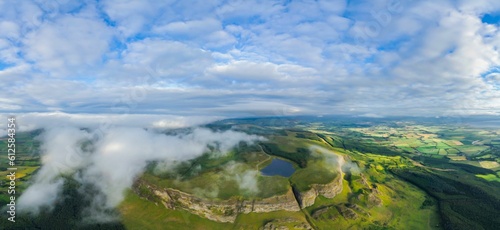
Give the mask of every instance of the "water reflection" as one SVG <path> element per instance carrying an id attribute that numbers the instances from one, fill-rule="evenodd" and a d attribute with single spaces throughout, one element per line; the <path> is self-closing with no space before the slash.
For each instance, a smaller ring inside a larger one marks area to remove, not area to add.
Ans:
<path id="1" fill-rule="evenodd" d="M 295 170 L 293 167 L 292 163 L 276 158 L 274 158 L 270 164 L 261 170 L 261 171 L 264 175 L 271 176 L 278 175 L 282 176 L 287 177 L 291 176 L 294 172 Z"/>

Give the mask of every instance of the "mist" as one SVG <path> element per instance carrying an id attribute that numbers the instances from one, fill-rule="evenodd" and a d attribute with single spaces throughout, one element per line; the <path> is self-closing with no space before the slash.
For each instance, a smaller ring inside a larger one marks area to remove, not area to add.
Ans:
<path id="1" fill-rule="evenodd" d="M 126 190 L 131 187 L 135 179 L 143 173 L 148 163 L 153 161 L 170 162 L 181 162 L 193 159 L 205 153 L 210 153 L 216 157 L 225 154 L 241 142 L 251 144 L 265 138 L 231 130 L 221 132 L 199 127 L 175 134 L 166 134 L 154 129 L 147 129 L 135 127 L 112 127 L 104 130 L 100 129 L 83 129 L 73 126 L 60 126 L 45 129 L 37 138 L 41 143 L 41 158 L 42 166 L 32 179 L 31 184 L 23 193 L 19 199 L 18 206 L 19 211 L 36 215 L 42 210 L 50 209 L 54 204 L 62 199 L 61 195 L 64 180 L 69 178 L 84 186 L 91 187 L 96 191 L 91 194 L 85 194 L 90 201 L 90 205 L 85 212 L 92 221 L 108 221 L 114 218 L 104 214 L 104 210 L 116 208 L 124 198 Z M 254 185 L 246 183 L 248 175 L 240 179 L 244 181 L 245 186 L 251 187 Z M 164 167 L 175 165 L 166 163 Z"/>
<path id="2" fill-rule="evenodd" d="M 225 175 L 230 178 L 227 178 L 236 182 L 239 188 L 240 192 L 253 195 L 259 193 L 258 181 L 257 177 L 261 174 L 259 171 L 252 169 L 245 169 L 240 163 L 230 162 L 225 168 Z"/>
<path id="3" fill-rule="evenodd" d="M 325 162 L 327 167 L 333 170 L 344 173 L 359 174 L 361 170 L 360 170 L 358 165 L 357 164 L 352 162 L 348 159 L 347 160 L 340 154 L 338 154 L 333 151 L 319 146 L 313 145 L 309 148 L 311 152 L 311 153 L 316 155 L 324 159 Z"/>

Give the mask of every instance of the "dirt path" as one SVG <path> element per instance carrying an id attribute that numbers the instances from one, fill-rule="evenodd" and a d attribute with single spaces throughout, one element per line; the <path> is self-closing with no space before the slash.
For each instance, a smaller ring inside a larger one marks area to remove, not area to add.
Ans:
<path id="1" fill-rule="evenodd" d="M 256 170 L 259 171 L 260 169 L 260 165 L 267 162 L 267 161 L 272 160 L 272 157 L 270 156 L 268 156 L 268 158 L 260 162 L 256 165 Z"/>

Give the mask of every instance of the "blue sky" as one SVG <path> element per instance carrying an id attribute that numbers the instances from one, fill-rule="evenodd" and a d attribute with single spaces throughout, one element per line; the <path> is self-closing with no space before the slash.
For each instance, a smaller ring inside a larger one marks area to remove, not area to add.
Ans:
<path id="1" fill-rule="evenodd" d="M 130 113 L 211 116 L 243 116 L 317 114 L 346 114 L 366 116 L 409 115 L 439 116 L 480 114 L 500 115 L 500 55 L 500 1 L 423 1 L 401 0 L 359 1 L 235 1 L 128 1 L 120 0 L 98 1 L 6 1 L 0 1 L 0 48 L 0 113 L 48 112 L 79 113 Z"/>

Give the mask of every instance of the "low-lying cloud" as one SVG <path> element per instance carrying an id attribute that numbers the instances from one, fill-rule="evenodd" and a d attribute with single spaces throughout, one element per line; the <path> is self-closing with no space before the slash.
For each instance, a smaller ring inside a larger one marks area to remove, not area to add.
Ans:
<path id="1" fill-rule="evenodd" d="M 91 195 L 90 213 L 94 213 L 115 208 L 124 198 L 124 192 L 131 187 L 134 181 L 145 169 L 148 163 L 153 161 L 174 162 L 180 162 L 193 159 L 207 152 L 226 153 L 241 142 L 250 144 L 263 138 L 255 135 L 251 135 L 231 130 L 221 132 L 203 128 L 192 128 L 185 132 L 174 134 L 165 134 L 152 129 L 125 127 L 113 127 L 104 131 L 96 129 L 85 129 L 69 126 L 64 126 L 46 129 L 38 138 L 41 142 L 42 160 L 42 166 L 33 179 L 33 183 L 22 195 L 19 199 L 18 207 L 20 211 L 36 214 L 41 210 L 51 206 L 62 197 L 58 196 L 63 190 L 63 178 L 70 178 L 83 185 L 90 185 L 98 192 Z M 241 178 L 246 181 L 246 177 Z"/>
<path id="2" fill-rule="evenodd" d="M 243 193 L 254 195 L 259 193 L 258 181 L 258 177 L 261 173 L 259 171 L 252 169 L 245 169 L 241 164 L 232 162 L 225 167 L 225 171 L 228 176 L 230 180 L 234 180 L 237 184 L 240 191 Z"/>
<path id="3" fill-rule="evenodd" d="M 323 158 L 328 167 L 343 173 L 348 173 L 359 174 L 360 170 L 357 164 L 352 162 L 348 159 L 346 160 L 342 155 L 338 154 L 331 150 L 321 147 L 319 146 L 313 145 L 309 148 L 313 155 L 314 154 Z"/>

